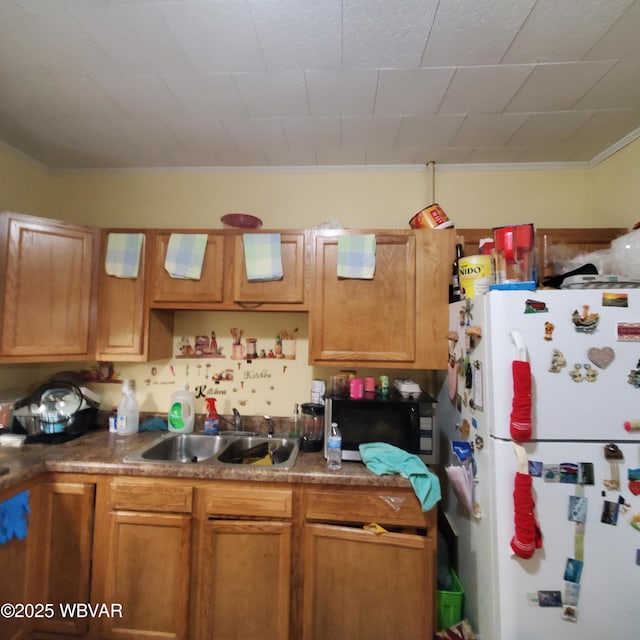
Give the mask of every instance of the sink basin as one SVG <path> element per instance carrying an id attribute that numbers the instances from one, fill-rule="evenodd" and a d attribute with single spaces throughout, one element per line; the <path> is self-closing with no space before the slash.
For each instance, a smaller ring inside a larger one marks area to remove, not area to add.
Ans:
<path id="1" fill-rule="evenodd" d="M 198 463 L 208 460 L 224 449 L 231 440 L 226 436 L 186 434 L 171 436 L 165 435 L 148 445 L 143 449 L 125 458 L 125 462 L 157 462 Z"/>
<path id="2" fill-rule="evenodd" d="M 296 462 L 298 451 L 298 442 L 295 438 L 254 436 L 255 437 L 241 437 L 233 440 L 217 457 L 218 462 L 225 464 L 260 466 L 269 466 L 275 468 L 291 468 Z"/>
<path id="3" fill-rule="evenodd" d="M 298 440 L 294 438 L 247 435 L 225 435 L 208 435 L 196 434 L 170 435 L 164 434 L 140 450 L 124 458 L 124 462 L 186 464 L 195 463 L 212 466 L 242 465 L 248 468 L 258 468 L 266 465 L 273 469 L 289 469 L 295 464 L 299 450 Z"/>

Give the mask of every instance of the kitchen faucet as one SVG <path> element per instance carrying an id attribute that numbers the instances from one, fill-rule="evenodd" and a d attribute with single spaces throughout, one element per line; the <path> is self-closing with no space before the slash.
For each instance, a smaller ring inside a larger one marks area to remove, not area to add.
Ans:
<path id="1" fill-rule="evenodd" d="M 242 431 L 242 422 L 240 414 L 236 407 L 232 409 L 233 416 L 233 420 L 234 430 L 237 431 Z"/>
<path id="2" fill-rule="evenodd" d="M 264 418 L 267 423 L 268 427 L 268 431 L 267 435 L 269 438 L 273 438 L 274 434 L 274 423 L 273 418 L 269 415 L 264 415 Z"/>

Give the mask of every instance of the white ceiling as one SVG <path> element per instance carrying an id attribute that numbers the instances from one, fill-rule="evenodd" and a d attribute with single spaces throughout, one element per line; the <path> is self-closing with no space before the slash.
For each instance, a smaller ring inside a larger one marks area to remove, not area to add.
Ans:
<path id="1" fill-rule="evenodd" d="M 0 0 L 0 140 L 51 169 L 109 168 L 352 165 L 469 164 L 543 162 L 592 162 L 640 132 L 640 0 Z"/>

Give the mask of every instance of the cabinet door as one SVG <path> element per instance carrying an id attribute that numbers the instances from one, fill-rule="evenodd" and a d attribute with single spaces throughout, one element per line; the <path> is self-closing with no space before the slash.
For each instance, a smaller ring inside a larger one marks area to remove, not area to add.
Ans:
<path id="1" fill-rule="evenodd" d="M 415 237 L 407 232 L 376 233 L 376 260 L 375 275 L 372 280 L 337 278 L 338 237 L 334 236 L 316 236 L 313 290 L 314 299 L 310 314 L 310 363 L 321 365 L 355 363 L 364 363 L 368 366 L 388 366 L 392 363 L 409 364 L 415 360 L 416 348 L 416 282 Z"/>
<path id="2" fill-rule="evenodd" d="M 122 616 L 103 618 L 100 638 L 112 638 L 136 640 L 143 638 L 188 639 L 188 618 L 190 566 L 191 515 L 177 514 L 114 511 L 110 517 L 111 523 L 104 592 L 104 602 L 122 604 Z"/>
<path id="3" fill-rule="evenodd" d="M 279 280 L 261 282 L 247 281 L 243 239 L 242 235 L 237 235 L 235 239 L 234 252 L 234 302 L 242 304 L 276 304 L 301 305 L 305 300 L 305 236 L 303 231 L 298 233 L 281 234 L 281 255 L 283 270 L 283 278 Z"/>
<path id="4" fill-rule="evenodd" d="M 80 636 L 88 631 L 89 617 L 62 616 L 60 606 L 77 603 L 86 603 L 90 601 L 90 578 L 95 486 L 91 484 L 68 482 L 50 482 L 41 485 L 39 548 L 39 568 L 37 576 L 37 594 L 34 602 L 50 603 L 54 605 L 55 617 L 47 619 L 39 618 L 35 621 L 35 630 Z"/>
<path id="5" fill-rule="evenodd" d="M 121 278 L 108 275 L 104 268 L 108 239 L 110 231 L 105 231 L 102 237 L 102 246 L 99 271 L 98 331 L 96 339 L 96 360 L 139 361 L 153 359 L 170 358 L 172 354 L 173 334 L 173 315 L 170 311 L 148 310 L 145 301 L 145 289 L 148 251 L 146 234 L 140 258 L 139 273 L 138 278 Z M 140 233 L 129 230 L 120 233 Z"/>
<path id="6" fill-rule="evenodd" d="M 28 518 L 28 532 L 26 537 L 20 540 L 15 537 L 0 545 L 0 603 L 21 604 L 40 602 L 36 597 L 35 586 L 39 577 L 38 541 L 36 533 L 39 528 L 39 522 L 33 508 L 39 504 L 39 487 L 30 488 L 29 502 L 31 513 Z M 19 640 L 30 637 L 30 631 L 33 625 L 33 619 L 25 616 L 19 617 L 12 617 L 0 618 L 0 639 L 5 640 Z M 6 492 L 0 497 L 1 501 L 21 491 Z"/>
<path id="7" fill-rule="evenodd" d="M 432 638 L 434 633 L 435 585 L 433 578 L 435 551 L 431 539 L 417 535 L 390 533 L 379 535 L 360 529 L 316 524 L 305 526 L 303 561 L 304 585 L 303 640 L 332 640 L 336 638 L 365 638 L 369 640 L 387 640 L 391 638 Z"/>
<path id="8" fill-rule="evenodd" d="M 152 281 L 151 303 L 180 308 L 196 308 L 205 304 L 211 305 L 217 303 L 222 303 L 224 291 L 224 252 L 225 240 L 224 235 L 209 234 L 204 257 L 201 276 L 199 280 L 172 278 L 165 269 L 164 265 L 168 245 L 171 233 L 162 231 L 155 234 L 152 274 Z M 188 233 L 198 233 L 193 230 Z"/>
<path id="9" fill-rule="evenodd" d="M 194 559 L 197 587 L 191 602 L 194 607 L 194 639 L 205 640 L 250 639 L 267 638 L 271 640 L 287 640 L 289 636 L 290 592 L 291 525 L 285 522 L 220 520 L 210 519 L 200 525 L 198 553 Z"/>
<path id="10" fill-rule="evenodd" d="M 91 349 L 90 338 L 92 290 L 95 285 L 94 259 L 97 248 L 97 232 L 91 229 L 44 219 L 5 213 L 2 217 L 2 247 L 5 252 L 2 305 L 1 355 L 23 361 L 69 360 L 87 358 Z"/>

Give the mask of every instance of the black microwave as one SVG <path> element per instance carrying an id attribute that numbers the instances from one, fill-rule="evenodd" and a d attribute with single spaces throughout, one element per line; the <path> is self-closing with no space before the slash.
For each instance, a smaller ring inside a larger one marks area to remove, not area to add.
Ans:
<path id="1" fill-rule="evenodd" d="M 352 399 L 337 397 L 327 397 L 325 404 L 325 458 L 327 454 L 327 442 L 332 422 L 337 423 L 342 436 L 342 460 L 360 461 L 359 444 L 373 442 L 384 442 L 418 455 L 426 464 L 435 464 L 437 453 L 436 401 L 424 393 L 418 399 L 404 398 L 398 395 L 392 394 L 387 397 Z"/>

